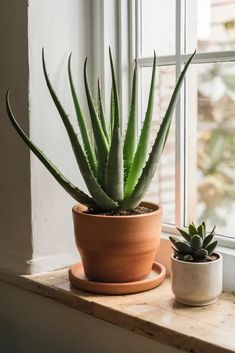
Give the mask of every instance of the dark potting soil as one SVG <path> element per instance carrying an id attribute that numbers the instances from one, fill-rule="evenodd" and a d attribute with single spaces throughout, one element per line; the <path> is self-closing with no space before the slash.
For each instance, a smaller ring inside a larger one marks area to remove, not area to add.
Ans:
<path id="1" fill-rule="evenodd" d="M 114 210 L 107 212 L 108 211 L 103 212 L 99 210 L 88 209 L 88 210 L 83 213 L 96 215 L 115 216 L 122 216 L 139 215 L 153 212 L 155 210 L 145 207 L 139 206 L 133 210 Z"/>
<path id="2" fill-rule="evenodd" d="M 217 260 L 218 260 L 218 256 L 213 254 L 209 256 L 208 256 L 204 259 L 195 259 L 192 261 L 186 261 L 184 262 L 193 263 L 200 263 L 211 262 Z M 176 259 L 180 260 L 181 261 L 177 256 L 176 255 Z M 183 259 L 182 261 L 184 261 Z"/>

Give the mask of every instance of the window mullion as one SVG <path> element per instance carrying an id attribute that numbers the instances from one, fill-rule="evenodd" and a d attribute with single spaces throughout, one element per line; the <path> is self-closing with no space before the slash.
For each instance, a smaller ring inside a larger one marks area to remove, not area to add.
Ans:
<path id="1" fill-rule="evenodd" d="M 200 53 L 196 53 L 195 57 L 194 55 L 193 63 L 196 64 L 210 63 L 223 62 L 235 61 L 235 51 L 225 51 L 221 52 L 214 52 Z M 190 56 L 192 53 L 188 54 L 185 54 L 181 55 L 181 59 L 182 63 L 186 63 L 190 57 Z"/>
<path id="2" fill-rule="evenodd" d="M 141 39 L 140 41 L 141 33 L 141 22 L 140 17 L 141 9 L 142 5 L 141 0 L 132 0 L 134 3 L 135 18 L 135 22 L 134 26 L 131 27 L 135 29 L 135 58 L 137 61 L 137 78 L 138 76 L 137 83 L 137 94 L 138 98 L 137 103 L 137 116 L 138 114 L 137 126 L 138 134 L 140 130 L 142 125 L 142 116 L 141 118 L 142 112 L 142 102 L 141 97 L 142 77 L 141 66 L 139 62 L 139 61 L 141 54 L 142 49 L 141 48 Z"/>
<path id="3" fill-rule="evenodd" d="M 185 174 L 184 168 L 185 162 L 184 164 L 185 154 L 184 156 L 185 147 L 184 145 L 185 141 L 184 110 L 184 101 L 183 97 L 184 93 L 184 85 L 178 101 L 176 106 L 175 115 L 175 137 L 176 141 L 175 156 L 175 221 L 177 226 L 182 226 L 184 221 L 184 214 L 185 210 L 184 199 L 185 190 L 184 186 Z M 176 45 L 175 49 L 176 53 L 176 81 L 181 73 L 182 65 L 181 56 L 183 52 L 184 40 L 184 0 L 176 0 L 176 37 L 175 41 Z"/>
<path id="4" fill-rule="evenodd" d="M 119 58 L 118 62 L 119 84 L 120 108 L 121 109 L 122 123 L 123 127 L 125 127 L 127 120 L 129 105 L 130 92 L 130 88 L 129 84 L 131 75 L 130 74 L 132 65 L 130 61 L 129 40 L 128 36 L 125 36 L 129 29 L 128 11 L 129 13 L 128 2 L 125 0 L 121 0 L 117 3 L 118 9 L 118 54 Z"/>
<path id="5" fill-rule="evenodd" d="M 141 14 L 142 4 L 142 0 L 135 0 L 136 2 L 135 8 L 137 21 L 136 22 L 136 58 L 140 58 L 142 54 L 142 44 L 141 35 L 142 31 Z"/>
<path id="6" fill-rule="evenodd" d="M 176 56 L 175 55 L 172 55 L 168 56 L 157 56 L 157 64 L 158 66 L 175 65 L 176 60 Z M 153 64 L 153 56 L 151 57 L 145 57 L 137 58 L 137 63 L 142 67 L 151 67 Z"/>

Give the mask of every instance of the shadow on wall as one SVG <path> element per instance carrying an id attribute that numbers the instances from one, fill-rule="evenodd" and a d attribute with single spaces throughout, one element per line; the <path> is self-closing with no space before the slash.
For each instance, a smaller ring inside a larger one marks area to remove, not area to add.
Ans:
<path id="1" fill-rule="evenodd" d="M 154 353 L 158 352 L 165 353 L 181 353 L 181 351 L 159 343 L 153 340 L 86 314 L 50 299 L 5 283 L 0 280 L 0 353 L 109 353 L 118 353 L 122 352 L 135 353 L 144 353 L 142 352 Z"/>
<path id="2" fill-rule="evenodd" d="M 0 319 L 0 352 L 5 353 L 17 353 L 17 345 L 18 347 L 17 340 L 18 342 L 17 335 L 17 330 L 13 323 L 7 317 L 3 315 L 3 317 L 1 314 Z"/>

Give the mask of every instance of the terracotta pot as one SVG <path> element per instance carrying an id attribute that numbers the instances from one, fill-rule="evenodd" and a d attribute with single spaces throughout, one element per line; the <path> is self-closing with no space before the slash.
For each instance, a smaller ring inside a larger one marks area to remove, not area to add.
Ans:
<path id="1" fill-rule="evenodd" d="M 86 208 L 79 204 L 73 207 L 73 214 L 75 238 L 77 247 L 81 256 L 85 274 L 91 281 L 108 282 L 131 282 L 144 279 L 151 271 L 155 256 L 159 246 L 160 240 L 162 217 L 162 208 L 152 203 L 142 203 L 143 206 L 153 209 L 154 211 L 146 214 L 126 216 L 117 216 L 95 215 L 83 213 Z"/>
<path id="2" fill-rule="evenodd" d="M 187 262 L 176 259 L 173 253 L 171 257 L 172 275 L 172 290 L 174 294 L 177 301 L 184 304 L 192 306 L 201 306 L 211 304 L 215 302 L 218 298 L 222 291 L 222 257 L 219 253 L 215 253 L 217 259 L 213 261 L 207 262 Z"/>

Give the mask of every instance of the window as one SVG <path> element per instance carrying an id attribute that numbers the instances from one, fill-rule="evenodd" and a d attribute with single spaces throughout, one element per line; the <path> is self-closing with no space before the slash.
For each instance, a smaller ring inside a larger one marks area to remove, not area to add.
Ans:
<path id="1" fill-rule="evenodd" d="M 186 81 L 181 90 L 181 96 L 177 106 L 167 145 L 156 175 L 148 192 L 148 198 L 162 204 L 164 208 L 164 222 L 168 227 L 176 224 L 182 226 L 193 220 L 198 222 L 203 218 L 210 225 L 217 224 L 217 234 L 235 239 L 235 86 L 235 0 L 133 0 L 131 6 L 131 13 L 133 18 L 132 35 L 133 58 L 137 58 L 139 74 L 139 106 L 138 110 L 139 120 L 143 119 L 145 111 L 153 59 L 153 49 L 157 54 L 158 70 L 155 94 L 155 107 L 153 119 L 153 139 L 160 120 L 163 116 L 176 80 L 184 64 L 192 52 L 197 49 L 195 59 L 188 72 Z"/>

